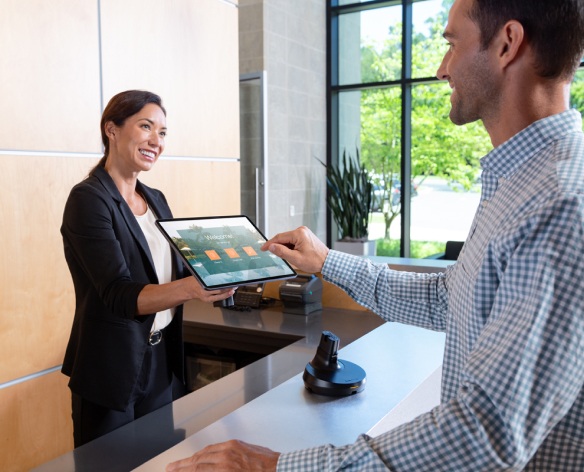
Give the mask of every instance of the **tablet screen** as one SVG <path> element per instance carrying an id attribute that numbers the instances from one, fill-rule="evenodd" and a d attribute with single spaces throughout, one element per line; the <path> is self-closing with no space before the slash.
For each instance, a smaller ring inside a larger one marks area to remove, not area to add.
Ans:
<path id="1" fill-rule="evenodd" d="M 205 288 L 209 290 L 294 277 L 296 273 L 287 262 L 269 252 L 263 252 L 260 248 L 267 240 L 246 216 L 223 216 L 219 217 L 164 219 L 157 220 L 156 224 L 170 243 L 172 248 L 180 255 L 188 269 L 195 275 Z"/>

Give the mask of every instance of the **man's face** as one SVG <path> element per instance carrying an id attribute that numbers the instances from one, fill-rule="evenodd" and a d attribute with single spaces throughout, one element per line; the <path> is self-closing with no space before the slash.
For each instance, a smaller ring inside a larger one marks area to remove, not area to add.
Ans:
<path id="1" fill-rule="evenodd" d="M 454 124 L 460 125 L 487 118 L 496 110 L 498 93 L 497 93 L 490 63 L 491 58 L 489 50 L 481 50 L 479 26 L 469 18 L 468 13 L 473 4 L 473 0 L 455 0 L 449 14 L 448 23 L 443 35 L 447 41 L 449 48 L 437 72 L 437 77 L 442 80 L 447 80 L 452 89 L 450 118 Z"/>

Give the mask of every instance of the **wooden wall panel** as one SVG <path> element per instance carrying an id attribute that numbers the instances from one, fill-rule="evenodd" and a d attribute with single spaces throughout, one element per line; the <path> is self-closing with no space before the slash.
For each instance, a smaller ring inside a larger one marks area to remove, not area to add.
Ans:
<path id="1" fill-rule="evenodd" d="M 4 236 L 0 248 L 0 331 L 4 336 L 0 348 L 0 470 L 24 471 L 73 448 L 67 377 L 55 372 L 6 387 L 7 383 L 61 365 L 74 311 L 73 287 L 64 258 L 60 228 L 64 204 L 72 186 L 85 177 L 101 153 L 99 125 L 102 104 L 117 92 L 131 88 L 147 88 L 162 95 L 168 114 L 169 135 L 165 155 L 182 156 L 186 159 L 163 159 L 143 181 L 165 192 L 176 215 L 238 214 L 239 208 L 239 137 L 237 47 L 237 8 L 220 0 L 88 0 L 3 0 L 0 18 L 0 102 L 5 112 L 0 118 L 0 224 Z"/>
<path id="2" fill-rule="evenodd" d="M 162 191 L 165 195 L 175 217 L 230 215 L 240 214 L 240 192 L 239 161 L 202 161 L 194 159 L 176 160 L 168 160 L 160 159 L 151 171 L 140 175 L 141 181 Z"/>
<path id="3" fill-rule="evenodd" d="M 167 111 L 168 136 L 166 154 L 182 156 L 239 157 L 239 140 L 238 97 L 239 89 L 237 8 L 225 2 L 212 0 L 102 0 L 103 74 L 105 102 L 117 93 L 127 89 L 146 89 L 161 95 Z"/>
<path id="4" fill-rule="evenodd" d="M 64 258 L 60 228 L 64 204 L 72 186 L 85 176 L 96 160 L 87 158 L 80 158 L 33 156 L 0 156 L 1 169 L 0 182 L 2 201 L 0 208 L 0 223 L 4 235 L 0 250 L 0 297 L 2 310 L 0 318 L 0 330 L 5 339 L 0 345 L 0 357 L 3 361 L 0 371 L 0 384 L 5 382 L 61 364 L 72 321 L 74 305 L 71 280 Z"/>
<path id="5" fill-rule="evenodd" d="M 22 472 L 71 450 L 73 446 L 73 432 L 71 416 L 71 400 L 66 377 L 58 372 L 56 372 L 0 390 L 0 469 L 4 472 Z"/>
<path id="6" fill-rule="evenodd" d="M 0 100 L 3 112 L 0 116 L 0 149 L 8 149 L 95 152 L 100 152 L 100 136 L 99 132 L 100 102 L 98 19 L 96 3 L 91 1 L 63 0 L 3 0 L 0 15 Z"/>
<path id="7" fill-rule="evenodd" d="M 60 229 L 63 208 L 71 187 L 84 178 L 97 159 L 65 157 L 21 156 L 0 156 L 3 171 L 0 175 L 0 186 L 4 195 L 0 211 L 0 220 L 2 228 L 10 228 L 10 235 L 0 246 L 0 299 L 2 303 L 2 315 L 0 319 L 0 332 L 9 334 L 0 346 L 0 359 L 17 358 L 20 362 L 10 362 L 0 368 L 0 383 L 61 364 L 72 321 L 74 305 L 71 279 L 64 259 Z M 239 214 L 239 163 L 235 161 L 166 160 L 161 159 L 151 171 L 140 176 L 141 181 L 164 192 L 175 216 L 195 216 Z M 28 168 L 36 171 L 27 173 Z"/>
<path id="8" fill-rule="evenodd" d="M 84 178 L 97 159 L 82 157 L 0 156 L 3 171 L 0 175 L 3 203 L 0 207 L 0 226 L 13 229 L 0 247 L 0 298 L 2 305 L 0 332 L 5 333 L 5 341 L 0 344 L 0 384 L 61 364 L 73 317 L 74 297 L 70 276 L 64 259 L 60 229 L 63 208 L 71 187 Z M 33 411 L 68 396 L 67 378 L 58 372 L 0 390 L 0 441 L 9 436 L 11 441 L 1 443 L 15 446 L 11 454 L 0 453 L 0 470 L 28 470 L 28 465 L 41 463 L 71 449 L 70 406 L 68 402 L 63 407 L 41 420 L 59 428 L 58 432 L 49 433 L 44 425 L 30 436 L 31 419 L 23 406 L 30 402 Z M 141 175 L 142 181 L 163 191 L 176 216 L 228 214 L 237 214 L 239 209 L 239 162 L 233 161 L 169 160 L 160 160 L 152 171 Z M 61 379 L 55 386 L 38 391 L 35 386 L 47 377 L 57 377 Z M 35 394 L 47 397 L 38 407 Z M 32 439 L 35 450 L 26 453 Z"/>

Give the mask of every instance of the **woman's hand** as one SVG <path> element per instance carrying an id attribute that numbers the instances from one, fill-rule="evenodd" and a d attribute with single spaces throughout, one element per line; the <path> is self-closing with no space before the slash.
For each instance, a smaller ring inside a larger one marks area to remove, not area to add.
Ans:
<path id="1" fill-rule="evenodd" d="M 187 290 L 190 295 L 190 299 L 199 299 L 205 302 L 213 302 L 223 300 L 231 296 L 235 293 L 236 288 L 229 288 L 209 291 L 204 289 L 203 287 L 194 276 L 181 279 L 185 285 Z"/>
<path id="2" fill-rule="evenodd" d="M 235 288 L 229 288 L 217 290 L 207 291 L 203 287 L 194 276 L 190 276 L 164 284 L 150 284 L 145 286 L 139 294 L 137 304 L 137 315 L 144 315 L 158 312 L 181 304 L 193 299 L 198 299 L 210 303 L 228 298 L 235 293 Z"/>

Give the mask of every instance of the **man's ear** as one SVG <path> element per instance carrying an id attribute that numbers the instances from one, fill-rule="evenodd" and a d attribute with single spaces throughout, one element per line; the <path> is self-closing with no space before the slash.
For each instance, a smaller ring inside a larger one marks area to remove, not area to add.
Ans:
<path id="1" fill-rule="evenodd" d="M 499 63 L 502 69 L 506 68 L 521 56 L 525 41 L 525 33 L 523 25 L 519 22 L 515 20 L 510 20 L 502 27 L 495 39 L 496 52 Z"/>
<path id="2" fill-rule="evenodd" d="M 113 121 L 109 121 L 107 122 L 106 122 L 104 127 L 106 136 L 110 139 L 115 138 L 115 136 L 117 128 Z"/>

